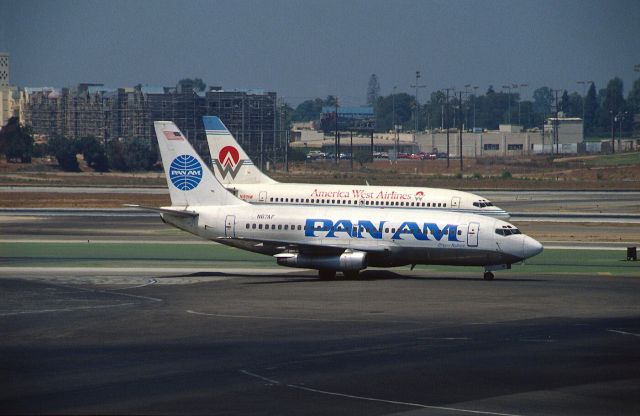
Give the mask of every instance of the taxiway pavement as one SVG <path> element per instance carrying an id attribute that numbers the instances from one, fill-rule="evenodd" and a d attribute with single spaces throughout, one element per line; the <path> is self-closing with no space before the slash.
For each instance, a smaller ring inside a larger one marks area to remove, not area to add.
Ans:
<path id="1" fill-rule="evenodd" d="M 87 413 L 294 415 L 304 414 L 366 415 L 589 415 L 638 414 L 640 389 L 640 279 L 622 277 L 541 275 L 511 278 L 507 273 L 494 282 L 428 272 L 405 274 L 386 271 L 364 271 L 362 280 L 319 281 L 312 272 L 296 271 L 289 273 L 243 270 L 187 273 L 171 270 L 68 269 L 55 271 L 0 268 L 0 328 L 0 367 L 1 371 L 0 414 Z"/>

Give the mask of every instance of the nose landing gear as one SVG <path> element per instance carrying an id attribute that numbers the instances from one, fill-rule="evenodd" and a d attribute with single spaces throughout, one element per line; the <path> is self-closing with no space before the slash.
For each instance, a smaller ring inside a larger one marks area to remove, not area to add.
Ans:
<path id="1" fill-rule="evenodd" d="M 485 280 L 489 281 L 494 279 L 494 274 L 490 271 L 485 271 L 484 276 L 483 275 L 484 280 Z"/>

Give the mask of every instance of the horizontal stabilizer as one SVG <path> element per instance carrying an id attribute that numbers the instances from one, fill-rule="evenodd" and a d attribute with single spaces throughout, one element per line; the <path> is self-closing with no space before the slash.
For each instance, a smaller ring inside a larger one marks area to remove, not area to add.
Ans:
<path id="1" fill-rule="evenodd" d="M 123 204 L 124 206 L 161 213 L 167 214 L 179 217 L 196 217 L 199 215 L 197 212 L 185 210 L 179 210 L 164 208 L 162 208 L 147 206 L 131 204 Z"/>

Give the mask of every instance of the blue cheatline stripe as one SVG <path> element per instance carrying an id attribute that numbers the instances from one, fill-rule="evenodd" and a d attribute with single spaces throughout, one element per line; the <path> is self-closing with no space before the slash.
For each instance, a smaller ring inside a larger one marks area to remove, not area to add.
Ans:
<path id="1" fill-rule="evenodd" d="M 205 129 L 205 130 L 226 131 L 227 131 L 226 127 L 225 126 L 222 122 L 219 117 L 215 116 L 203 116 L 203 121 Z"/>

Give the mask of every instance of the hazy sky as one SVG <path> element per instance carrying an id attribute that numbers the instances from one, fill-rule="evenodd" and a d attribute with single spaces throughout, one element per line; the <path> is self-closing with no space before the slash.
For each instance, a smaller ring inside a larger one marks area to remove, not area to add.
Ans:
<path id="1" fill-rule="evenodd" d="M 370 74 L 378 74 L 382 95 L 390 94 L 394 85 L 401 91 L 411 92 L 416 70 L 422 71 L 421 97 L 437 89 L 472 84 L 484 92 L 490 84 L 499 90 L 502 85 L 516 83 L 530 84 L 523 94 L 526 98 L 539 86 L 582 91 L 576 80 L 593 80 L 600 89 L 614 76 L 623 78 L 626 95 L 633 80 L 640 76 L 633 66 L 640 63 L 640 1 L 537 0 L 533 1 L 394 1 L 390 0 L 240 1 L 160 1 L 138 0 L 61 1 L 0 0 L 0 51 L 11 53 L 10 84 L 21 86 L 71 86 L 81 82 L 99 82 L 111 86 L 132 86 L 138 83 L 169 87 L 184 77 L 200 77 L 209 85 L 219 85 L 225 88 L 261 88 L 276 92 L 293 105 L 307 98 L 336 94 L 344 105 L 363 104 Z"/>

